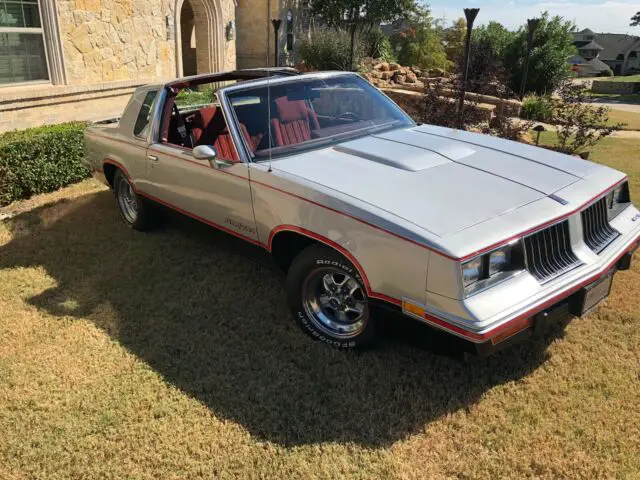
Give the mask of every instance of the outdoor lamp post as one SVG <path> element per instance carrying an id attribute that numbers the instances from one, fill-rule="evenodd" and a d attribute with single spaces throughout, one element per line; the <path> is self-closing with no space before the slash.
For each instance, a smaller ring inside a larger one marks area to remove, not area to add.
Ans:
<path id="1" fill-rule="evenodd" d="M 274 40 L 275 62 L 275 67 L 278 67 L 279 59 L 278 44 L 278 40 L 279 36 L 278 34 L 282 21 L 281 19 L 273 19 L 271 20 L 274 30 L 274 36 L 275 42 Z"/>
<path id="2" fill-rule="evenodd" d="M 540 145 L 539 144 L 540 138 L 541 133 L 546 130 L 544 126 L 539 124 L 540 125 L 536 125 L 533 129 L 533 131 L 537 132 L 536 141 L 536 146 Z"/>
<path id="3" fill-rule="evenodd" d="M 520 91 L 520 100 L 524 97 L 525 93 L 528 71 L 531 52 L 533 44 L 534 33 L 539 24 L 541 20 L 533 18 L 535 19 L 528 19 L 527 22 L 528 29 L 527 42 L 527 48 L 526 55 L 524 63 L 521 86 Z"/>
<path id="4" fill-rule="evenodd" d="M 480 8 L 465 8 L 464 11 L 467 24 L 467 29 L 465 41 L 464 62 L 461 85 L 461 89 L 458 107 L 458 111 L 460 119 L 460 123 L 462 123 L 462 114 L 464 106 L 466 82 L 468 74 L 470 50 L 471 32 L 472 34 L 473 24 L 479 12 Z"/>

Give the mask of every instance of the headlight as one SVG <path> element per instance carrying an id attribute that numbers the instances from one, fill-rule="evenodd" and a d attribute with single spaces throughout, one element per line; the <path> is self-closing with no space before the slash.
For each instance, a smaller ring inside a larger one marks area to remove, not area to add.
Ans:
<path id="1" fill-rule="evenodd" d="M 466 296 L 476 293 L 509 278 L 514 274 L 524 270 L 524 257 L 521 240 L 518 240 L 508 245 L 503 246 L 497 249 L 468 261 L 461 265 L 462 277 Z"/>
<path id="2" fill-rule="evenodd" d="M 511 247 L 505 247 L 498 250 L 494 251 L 489 254 L 489 269 L 488 273 L 489 277 L 501 272 L 507 270 L 509 266 L 510 258 Z"/>
<path id="3" fill-rule="evenodd" d="M 614 218 L 630 204 L 630 196 L 628 182 L 624 182 L 612 190 L 607 196 L 608 218 L 610 220 Z"/>
<path id="4" fill-rule="evenodd" d="M 466 287 L 476 282 L 483 277 L 483 264 L 482 257 L 477 257 L 477 258 L 468 262 L 463 264 L 462 269 L 463 280 L 465 287 Z"/>

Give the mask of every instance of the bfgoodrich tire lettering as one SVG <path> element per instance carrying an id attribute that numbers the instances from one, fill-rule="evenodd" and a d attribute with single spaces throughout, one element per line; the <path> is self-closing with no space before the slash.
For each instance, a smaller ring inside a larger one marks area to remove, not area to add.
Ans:
<path id="1" fill-rule="evenodd" d="M 357 269 L 346 259 L 336 251 L 321 245 L 314 245 L 304 250 L 294 261 L 288 273 L 286 288 L 290 307 L 296 321 L 304 332 L 314 339 L 336 348 L 352 349 L 368 346 L 375 340 L 375 325 L 371 317 L 364 282 Z"/>

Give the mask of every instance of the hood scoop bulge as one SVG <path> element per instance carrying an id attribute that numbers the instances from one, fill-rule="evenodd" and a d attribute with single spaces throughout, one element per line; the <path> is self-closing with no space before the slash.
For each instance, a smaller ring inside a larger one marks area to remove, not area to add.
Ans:
<path id="1" fill-rule="evenodd" d="M 439 153 L 415 146 L 375 137 L 368 137 L 344 143 L 333 148 L 337 152 L 351 155 L 371 161 L 380 164 L 407 171 L 415 172 L 425 170 L 443 164 L 450 163 L 450 160 Z"/>

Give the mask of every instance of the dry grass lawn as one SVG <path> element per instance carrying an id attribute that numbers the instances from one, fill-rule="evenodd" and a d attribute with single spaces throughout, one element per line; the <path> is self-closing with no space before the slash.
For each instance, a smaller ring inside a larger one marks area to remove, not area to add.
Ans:
<path id="1" fill-rule="evenodd" d="M 432 354 L 418 335 L 395 334 L 373 351 L 348 355 L 312 342 L 297 329 L 287 310 L 280 275 L 259 252 L 241 242 L 190 221 L 173 218 L 165 228 L 147 235 L 130 231 L 120 223 L 112 194 L 91 180 L 2 210 L 17 212 L 13 218 L 0 222 L 0 478 L 19 479 L 111 478 L 116 479 L 277 478 L 640 478 L 640 257 L 631 271 L 617 274 L 611 299 L 597 312 L 537 340 L 474 363 Z M 594 157 L 631 173 L 634 198 L 640 198 L 640 142 L 602 144 Z"/>
<path id="2" fill-rule="evenodd" d="M 621 128 L 624 130 L 640 130 L 640 113 L 621 110 L 612 109 L 609 114 L 609 123 L 615 124 L 618 123 L 622 123 L 625 125 Z"/>

